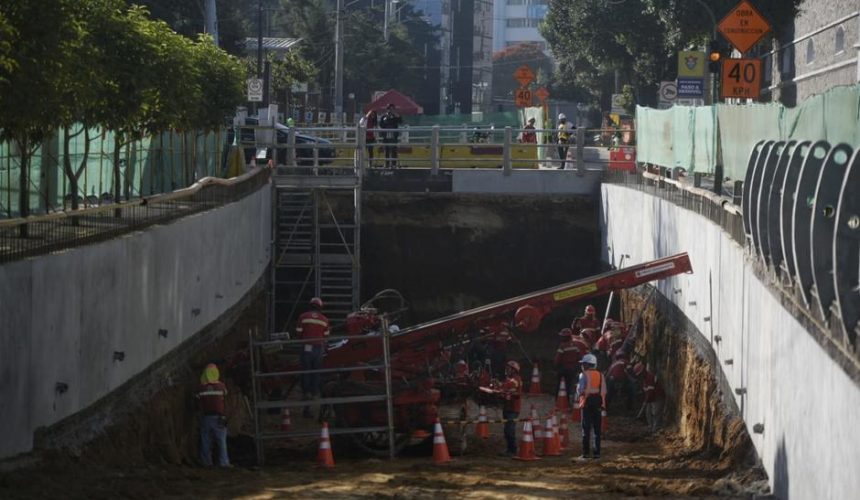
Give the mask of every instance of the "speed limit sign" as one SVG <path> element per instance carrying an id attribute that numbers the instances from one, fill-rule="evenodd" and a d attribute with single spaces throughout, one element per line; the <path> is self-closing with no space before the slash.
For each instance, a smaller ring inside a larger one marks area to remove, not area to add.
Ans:
<path id="1" fill-rule="evenodd" d="M 532 91 L 529 89 L 524 87 L 517 90 L 515 96 L 515 103 L 517 107 L 527 107 L 531 106 L 532 102 Z"/>
<path id="2" fill-rule="evenodd" d="M 721 97 L 726 98 L 747 98 L 756 99 L 759 97 L 761 86 L 761 61 L 758 59 L 725 59 L 723 63 L 721 74 Z"/>

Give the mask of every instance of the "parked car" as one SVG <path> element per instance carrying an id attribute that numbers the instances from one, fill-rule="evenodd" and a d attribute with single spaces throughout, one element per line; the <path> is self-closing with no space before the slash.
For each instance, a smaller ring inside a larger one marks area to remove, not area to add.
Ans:
<path id="1" fill-rule="evenodd" d="M 331 163 L 336 158 L 336 152 L 330 141 L 326 139 L 300 133 L 295 133 L 297 163 L 302 166 L 314 166 L 314 148 L 317 152 L 319 166 Z M 273 148 L 269 148 L 262 156 L 255 146 L 255 128 L 240 128 L 241 138 L 240 146 L 243 150 L 245 162 L 249 164 L 256 155 L 256 164 L 266 164 L 273 156 Z M 277 145 L 284 146 L 288 144 L 289 127 L 280 123 L 276 123 L 275 128 L 277 136 Z M 287 147 L 281 147 L 277 147 L 277 164 L 287 164 Z M 227 139 L 227 145 L 233 144 L 235 127 L 228 128 Z M 246 125 L 254 126 L 258 124 L 258 119 L 254 117 L 249 117 L 244 120 Z"/>

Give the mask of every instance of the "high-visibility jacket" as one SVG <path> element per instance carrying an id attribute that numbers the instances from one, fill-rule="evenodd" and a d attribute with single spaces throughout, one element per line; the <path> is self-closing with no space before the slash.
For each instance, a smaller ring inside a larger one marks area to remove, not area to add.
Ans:
<path id="1" fill-rule="evenodd" d="M 296 329 L 301 339 L 308 339 L 313 340 L 304 345 L 319 345 L 324 343 L 324 337 L 329 335 L 330 329 L 329 320 L 325 315 L 318 311 L 313 310 L 303 313 L 298 320 L 298 324 Z"/>
<path id="2" fill-rule="evenodd" d="M 665 394 L 662 388 L 659 384 L 656 375 L 647 370 L 643 378 L 642 387 L 644 395 L 644 401 L 648 403 L 662 400 Z"/>
<path id="3" fill-rule="evenodd" d="M 626 368 L 627 362 L 624 360 L 615 360 L 610 366 L 608 373 L 608 378 L 616 380 L 622 380 L 626 375 Z"/>
<path id="4" fill-rule="evenodd" d="M 224 415 L 224 403 L 227 392 L 226 386 L 220 381 L 201 384 L 196 394 L 200 407 L 204 414 L 209 415 Z"/>
<path id="5" fill-rule="evenodd" d="M 582 351 L 580 345 L 572 340 L 568 339 L 563 341 L 558 347 L 555 358 L 555 365 L 562 368 L 576 368 L 581 358 L 587 351 Z"/>
<path id="6" fill-rule="evenodd" d="M 504 411 L 515 412 L 519 413 L 521 410 L 521 400 L 523 383 L 521 378 L 517 373 L 506 378 L 502 386 L 502 391 L 505 395 Z"/>
<path id="7" fill-rule="evenodd" d="M 558 125 L 558 142 L 568 143 L 570 136 L 570 131 L 566 123 L 562 123 Z"/>
<path id="8" fill-rule="evenodd" d="M 580 374 L 580 381 L 577 388 L 579 403 L 581 408 L 585 408 L 588 399 L 596 396 L 600 396 L 600 404 L 601 408 L 605 408 L 605 399 L 607 391 L 604 377 L 597 369 L 589 369 Z"/>
<path id="9" fill-rule="evenodd" d="M 587 340 L 583 336 L 579 336 L 575 335 L 576 336 L 571 337 L 572 341 L 579 349 L 581 354 L 584 355 L 591 351 L 591 346 Z"/>

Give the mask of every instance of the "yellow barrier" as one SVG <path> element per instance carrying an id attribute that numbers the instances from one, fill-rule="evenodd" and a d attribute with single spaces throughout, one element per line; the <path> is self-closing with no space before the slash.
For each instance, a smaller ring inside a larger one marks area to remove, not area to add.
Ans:
<path id="1" fill-rule="evenodd" d="M 503 163 L 503 144 L 476 144 L 451 146 L 445 145 L 440 148 L 439 168 L 501 168 Z M 410 145 L 401 143 L 398 147 L 398 162 L 401 167 L 417 167 L 430 168 L 430 146 L 425 144 Z M 526 147 L 515 145 L 511 148 L 511 168 L 526 169 L 538 169 L 537 148 L 532 146 Z M 345 148 L 337 148 L 337 157 L 331 165 L 344 166 L 351 166 L 353 162 L 354 150 Z M 385 157 L 383 146 L 379 145 L 374 148 L 374 166 L 382 166 Z"/>

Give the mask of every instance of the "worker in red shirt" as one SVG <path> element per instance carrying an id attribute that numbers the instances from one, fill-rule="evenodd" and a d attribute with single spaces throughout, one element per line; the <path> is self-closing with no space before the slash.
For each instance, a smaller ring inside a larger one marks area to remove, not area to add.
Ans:
<path id="1" fill-rule="evenodd" d="M 521 411 L 521 403 L 523 383 L 520 374 L 520 365 L 515 361 L 511 360 L 506 363 L 505 373 L 506 377 L 501 388 L 501 392 L 504 398 L 503 414 L 504 424 L 504 435 L 506 442 L 506 446 L 505 455 L 512 456 L 516 455 L 517 450 L 516 435 L 516 425 L 519 414 Z"/>
<path id="2" fill-rule="evenodd" d="M 226 441 L 227 433 L 225 411 L 225 398 L 227 394 L 227 388 L 220 380 L 220 375 L 217 365 L 208 363 L 201 376 L 200 385 L 195 395 L 202 414 L 200 424 L 201 445 L 200 450 L 200 460 L 203 465 L 209 467 L 213 466 L 212 453 L 212 440 L 216 441 L 218 449 L 218 466 L 225 467 L 230 467 Z"/>
<path id="3" fill-rule="evenodd" d="M 487 342 L 488 355 L 492 365 L 492 372 L 495 377 L 500 379 L 506 374 L 506 365 L 508 345 L 513 338 L 509 330 L 504 326 L 500 326 L 493 330 L 489 335 Z"/>
<path id="4" fill-rule="evenodd" d="M 564 380 L 566 389 L 569 396 L 573 393 L 574 382 L 578 380 L 580 370 L 579 363 L 582 357 L 589 352 L 581 350 L 582 342 L 575 341 L 572 330 L 568 328 L 564 328 L 559 333 L 562 339 L 557 350 L 554 360 L 558 376 L 556 391 L 558 393 L 562 380 Z"/>
<path id="5" fill-rule="evenodd" d="M 608 385 L 607 406 L 611 406 L 613 401 L 618 397 L 622 395 L 626 397 L 626 408 L 628 412 L 632 410 L 633 406 L 633 384 L 632 375 L 629 370 L 628 365 L 629 360 L 625 353 L 619 352 L 615 354 L 614 359 L 607 372 Z"/>
<path id="6" fill-rule="evenodd" d="M 659 428 L 662 415 L 662 408 L 665 397 L 665 393 L 655 374 L 645 368 L 644 364 L 640 362 L 635 365 L 633 372 L 641 381 L 644 398 L 644 404 L 643 408 L 645 412 L 647 422 L 652 433 Z"/>
<path id="7" fill-rule="evenodd" d="M 596 317 L 596 308 L 592 305 L 587 305 L 585 309 L 585 314 L 581 317 L 577 318 L 580 328 L 584 329 L 588 328 L 601 329 L 601 320 Z"/>
<path id="8" fill-rule="evenodd" d="M 600 458 L 602 412 L 607 408 L 605 400 L 607 391 L 605 379 L 602 373 L 596 369 L 597 361 L 593 354 L 587 354 L 581 360 L 582 370 L 577 387 L 577 395 L 582 414 L 582 454 L 580 458 Z M 593 456 L 590 452 L 590 444 L 592 431 L 595 437 Z"/>
<path id="9" fill-rule="evenodd" d="M 319 297 L 315 297 L 310 300 L 309 310 L 299 316 L 296 330 L 300 339 L 309 340 L 303 346 L 300 358 L 302 370 L 317 370 L 321 368 L 323 354 L 325 346 L 325 339 L 330 333 L 329 319 L 322 313 L 323 303 Z M 321 378 L 319 373 L 302 374 L 301 385 L 304 400 L 308 400 L 321 393 L 320 388 Z M 311 418 L 312 414 L 309 406 L 305 406 L 303 416 Z"/>

